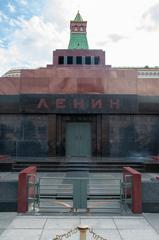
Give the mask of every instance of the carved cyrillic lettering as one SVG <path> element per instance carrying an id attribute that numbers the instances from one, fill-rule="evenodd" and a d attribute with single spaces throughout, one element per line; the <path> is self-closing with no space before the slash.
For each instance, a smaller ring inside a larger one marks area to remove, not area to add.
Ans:
<path id="1" fill-rule="evenodd" d="M 73 102 L 73 108 L 77 109 L 80 108 L 78 109 L 84 108 L 84 100 L 83 99 L 81 100 L 74 99 Z"/>
<path id="2" fill-rule="evenodd" d="M 110 99 L 110 109 L 119 110 L 120 106 L 120 102 L 119 99 L 114 100 Z"/>
<path id="3" fill-rule="evenodd" d="M 46 99 L 45 98 L 41 98 L 37 106 L 37 109 L 39 109 L 43 108 L 48 109 L 49 107 Z"/>
<path id="4" fill-rule="evenodd" d="M 63 98 L 59 99 L 56 99 L 56 109 L 62 109 L 66 108 L 66 100 Z"/>
<path id="5" fill-rule="evenodd" d="M 99 100 L 92 99 L 91 103 L 92 109 L 94 109 L 99 108 L 97 109 L 102 109 L 103 105 L 102 100 L 101 99 L 97 99 Z"/>

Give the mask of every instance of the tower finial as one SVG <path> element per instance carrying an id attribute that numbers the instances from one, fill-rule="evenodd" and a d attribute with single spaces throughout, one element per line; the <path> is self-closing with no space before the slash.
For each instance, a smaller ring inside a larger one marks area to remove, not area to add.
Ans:
<path id="1" fill-rule="evenodd" d="M 74 21 L 79 22 L 83 22 L 83 20 L 79 11 L 78 9 L 78 11 L 74 20 Z"/>

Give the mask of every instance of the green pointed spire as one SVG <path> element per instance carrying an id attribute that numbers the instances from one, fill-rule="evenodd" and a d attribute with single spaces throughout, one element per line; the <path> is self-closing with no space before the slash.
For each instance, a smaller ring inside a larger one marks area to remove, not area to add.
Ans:
<path id="1" fill-rule="evenodd" d="M 74 20 L 70 22 L 70 30 L 71 28 L 70 39 L 68 49 L 89 49 L 87 38 L 86 30 L 87 24 L 87 22 L 83 20 L 79 12 L 80 11 L 78 11 Z"/>
<path id="2" fill-rule="evenodd" d="M 80 11 L 78 11 L 76 16 L 74 20 L 74 21 L 78 22 L 82 22 L 83 20 L 79 12 Z"/>
<path id="3" fill-rule="evenodd" d="M 82 33 L 71 33 L 70 40 L 69 44 L 68 49 L 89 49 L 88 43 L 87 40 L 86 34 Z"/>

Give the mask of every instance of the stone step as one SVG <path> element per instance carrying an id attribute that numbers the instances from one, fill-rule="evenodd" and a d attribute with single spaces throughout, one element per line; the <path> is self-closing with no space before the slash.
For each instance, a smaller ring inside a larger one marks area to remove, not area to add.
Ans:
<path id="1" fill-rule="evenodd" d="M 56 172 L 58 171 L 62 172 L 75 171 L 82 171 L 99 172 L 121 172 L 123 167 L 125 166 L 129 166 L 135 168 L 136 170 L 143 171 L 144 169 L 145 168 L 141 165 L 133 164 L 135 165 L 127 165 L 121 164 L 115 165 L 117 164 L 107 165 L 103 165 L 99 166 L 97 165 L 83 166 L 82 164 L 77 166 L 62 166 L 56 165 L 58 166 L 52 165 L 48 165 L 50 164 L 44 165 L 37 164 L 38 171 Z M 13 167 L 13 171 L 20 171 L 25 168 L 31 165 L 29 164 L 14 164 Z"/>
<path id="2" fill-rule="evenodd" d="M 138 164 L 113 164 L 109 165 L 111 164 L 104 164 L 100 165 L 96 164 L 86 165 L 81 164 L 83 163 L 74 165 L 72 164 L 73 165 L 61 164 L 33 164 L 35 163 L 30 164 L 26 164 L 20 163 L 22 164 L 14 164 L 13 167 L 26 167 L 32 165 L 36 165 L 38 167 L 54 167 L 67 168 L 71 167 L 73 168 L 80 167 L 84 168 L 87 167 L 91 168 L 94 167 L 98 168 L 98 167 L 102 168 L 100 167 L 109 167 L 107 168 L 114 166 L 118 167 L 125 166 L 141 167 L 143 167 L 142 165 Z"/>

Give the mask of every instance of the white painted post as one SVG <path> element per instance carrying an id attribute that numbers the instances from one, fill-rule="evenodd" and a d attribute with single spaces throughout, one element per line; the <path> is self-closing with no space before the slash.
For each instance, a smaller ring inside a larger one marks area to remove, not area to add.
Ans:
<path id="1" fill-rule="evenodd" d="M 86 225 L 80 225 L 82 226 L 78 226 L 78 230 L 80 231 L 80 240 L 86 240 L 86 235 L 88 228 L 88 226 Z"/>

